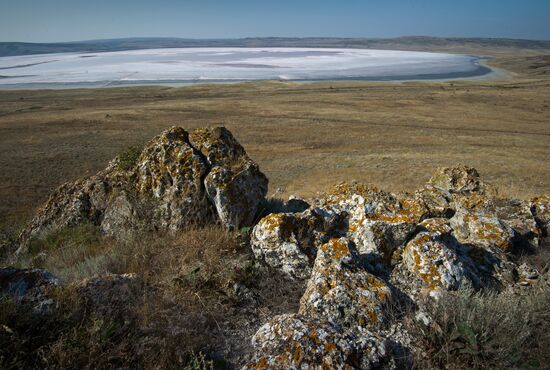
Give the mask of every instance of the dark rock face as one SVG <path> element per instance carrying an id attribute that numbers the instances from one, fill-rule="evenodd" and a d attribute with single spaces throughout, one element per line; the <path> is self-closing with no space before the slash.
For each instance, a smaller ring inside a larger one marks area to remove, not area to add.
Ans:
<path id="1" fill-rule="evenodd" d="M 42 269 L 18 269 L 9 267 L 0 269 L 0 289 L 3 294 L 10 294 L 14 295 L 18 298 L 22 298 L 26 296 L 34 290 L 37 290 L 43 287 L 59 284 L 59 280 L 52 274 Z"/>
<path id="2" fill-rule="evenodd" d="M 106 169 L 91 177 L 63 185 L 56 189 L 22 234 L 22 251 L 30 238 L 43 236 L 55 230 L 84 223 L 91 223 L 100 227 L 104 234 L 116 237 L 123 237 L 137 229 L 168 230 L 177 230 L 190 223 L 210 223 L 218 220 L 228 228 L 238 228 L 251 225 L 267 192 L 268 180 L 229 131 L 223 127 L 198 129 L 189 134 L 183 128 L 173 127 L 151 140 L 143 150 L 136 163 L 129 169 L 121 169 L 119 157 L 111 161 Z"/>
<path id="3" fill-rule="evenodd" d="M 0 297 L 9 296 L 13 296 L 18 302 L 32 305 L 34 312 L 39 314 L 47 312 L 55 302 L 49 297 L 49 293 L 52 288 L 60 284 L 60 281 L 53 274 L 41 269 L 18 269 L 9 267 L 7 268 L 0 268 Z"/>

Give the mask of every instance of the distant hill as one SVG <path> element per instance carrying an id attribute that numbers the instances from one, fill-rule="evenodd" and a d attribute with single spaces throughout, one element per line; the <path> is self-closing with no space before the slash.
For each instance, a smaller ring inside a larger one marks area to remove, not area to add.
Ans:
<path id="1" fill-rule="evenodd" d="M 72 52 L 97 52 L 160 48 L 215 47 L 331 47 L 410 50 L 449 51 L 466 52 L 471 50 L 480 51 L 499 49 L 523 49 L 550 52 L 550 41 L 510 39 L 480 38 L 447 38 L 415 36 L 388 39 L 358 38 L 281 38 L 277 37 L 263 38 L 219 39 L 150 38 L 133 38 L 83 41 L 76 42 L 50 43 L 0 42 L 0 56 L 7 56 Z"/>

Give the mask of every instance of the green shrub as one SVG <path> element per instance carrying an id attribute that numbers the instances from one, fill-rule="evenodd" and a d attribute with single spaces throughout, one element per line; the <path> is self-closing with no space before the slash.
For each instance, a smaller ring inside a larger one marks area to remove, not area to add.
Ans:
<path id="1" fill-rule="evenodd" d="M 139 157 L 141 153 L 142 149 L 136 146 L 129 146 L 121 152 L 118 156 L 118 167 L 122 170 L 126 171 L 132 168 L 136 164 Z"/>
<path id="2" fill-rule="evenodd" d="M 69 227 L 53 232 L 42 238 L 34 238 L 30 240 L 28 254 L 20 257 L 18 265 L 22 267 L 30 266 L 44 268 L 66 281 L 69 282 L 99 274 L 109 273 L 112 262 L 111 256 L 106 253 L 110 246 L 109 241 L 102 239 L 99 229 L 93 224 L 83 224 L 77 226 Z"/>
<path id="3" fill-rule="evenodd" d="M 75 226 L 64 228 L 48 234 L 44 237 L 40 238 L 32 238 L 29 243 L 29 255 L 35 255 L 40 252 L 50 252 L 61 249 L 72 248 L 80 246 L 87 246 L 100 241 L 100 233 L 98 229 L 95 225 L 88 223 Z"/>
<path id="4" fill-rule="evenodd" d="M 418 368 L 474 368 L 497 369 L 512 368 L 535 369 L 545 367 L 550 361 L 549 350 L 550 342 L 550 290 L 542 289 L 520 295 L 516 293 L 487 294 L 475 293 L 469 290 L 464 290 L 444 295 L 439 302 L 432 302 L 426 306 L 426 311 L 433 321 L 427 326 L 414 319 L 409 320 L 409 329 L 419 347 L 426 353 L 425 357 L 418 356 L 415 360 Z"/>

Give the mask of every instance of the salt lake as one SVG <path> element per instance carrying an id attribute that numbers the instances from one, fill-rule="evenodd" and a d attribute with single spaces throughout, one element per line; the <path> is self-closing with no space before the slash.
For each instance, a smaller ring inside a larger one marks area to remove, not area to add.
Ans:
<path id="1" fill-rule="evenodd" d="M 491 73 L 491 69 L 480 64 L 480 58 L 476 56 L 423 52 L 362 49 L 279 48 L 174 48 L 170 49 L 152 49 L 94 53 L 66 53 L 0 57 L 0 88 L 32 88 L 95 87 L 146 84 L 168 85 L 207 82 L 232 82 L 256 80 L 320 81 L 325 80 L 369 80 L 376 81 L 430 79 L 450 79 L 478 77 Z"/>

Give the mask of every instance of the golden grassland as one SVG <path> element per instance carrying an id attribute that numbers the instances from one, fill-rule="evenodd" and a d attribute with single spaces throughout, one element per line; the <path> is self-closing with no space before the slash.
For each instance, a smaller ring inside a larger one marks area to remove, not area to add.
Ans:
<path id="1" fill-rule="evenodd" d="M 425 183 L 436 167 L 463 163 L 477 168 L 486 180 L 496 185 L 503 194 L 523 198 L 550 191 L 550 89 L 549 56 L 531 51 L 514 53 L 495 52 L 491 65 L 507 70 L 507 78 L 446 82 L 421 81 L 399 83 L 349 82 L 298 83 L 282 82 L 258 82 L 235 84 L 198 85 L 185 87 L 139 87 L 67 90 L 0 91 L 0 222 L 25 219 L 45 200 L 52 189 L 64 182 L 91 174 L 103 168 L 109 160 L 129 145 L 141 145 L 167 127 L 178 125 L 187 128 L 209 125 L 226 125 L 270 179 L 270 194 L 310 196 L 339 181 L 359 180 L 391 191 L 411 191 Z"/>

